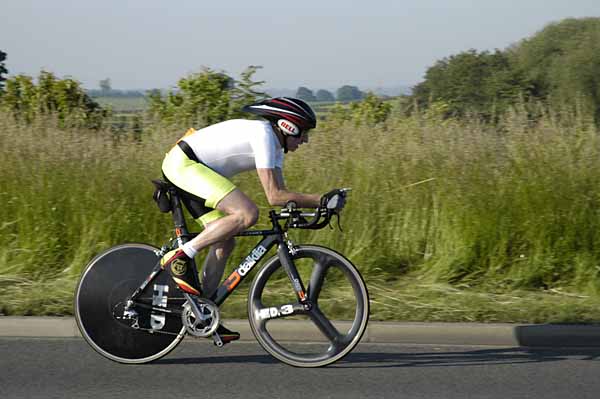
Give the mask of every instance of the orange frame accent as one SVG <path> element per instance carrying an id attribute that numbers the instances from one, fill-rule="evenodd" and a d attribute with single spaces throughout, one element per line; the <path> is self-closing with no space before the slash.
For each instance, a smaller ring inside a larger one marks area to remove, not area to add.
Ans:
<path id="1" fill-rule="evenodd" d="M 228 292 L 230 292 L 238 285 L 241 280 L 241 277 L 237 271 L 234 271 L 223 283 L 223 285 L 227 288 Z"/>

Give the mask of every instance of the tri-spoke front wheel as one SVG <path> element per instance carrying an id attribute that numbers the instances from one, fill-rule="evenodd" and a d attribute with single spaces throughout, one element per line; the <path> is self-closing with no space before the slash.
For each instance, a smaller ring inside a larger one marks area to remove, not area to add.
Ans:
<path id="1" fill-rule="evenodd" d="M 301 367 L 318 367 L 327 365 L 340 359 L 350 352 L 360 340 L 366 328 L 369 315 L 369 302 L 367 289 L 361 275 L 351 262 L 338 253 L 330 249 L 317 246 L 300 246 L 292 259 L 305 286 L 310 305 L 307 309 L 300 304 L 295 294 L 295 290 L 279 258 L 275 257 L 269 260 L 258 273 L 250 288 L 248 304 L 249 321 L 254 334 L 264 349 L 278 359 L 290 365 Z M 302 336 L 302 342 L 298 342 L 297 336 Z"/>

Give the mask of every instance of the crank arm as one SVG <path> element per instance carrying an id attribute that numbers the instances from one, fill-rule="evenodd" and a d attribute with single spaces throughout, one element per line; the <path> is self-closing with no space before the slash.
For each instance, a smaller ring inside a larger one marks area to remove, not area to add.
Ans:
<path id="1" fill-rule="evenodd" d="M 186 298 L 188 303 L 190 304 L 191 308 L 192 311 L 197 320 L 202 320 L 205 318 L 197 304 L 196 300 L 190 294 L 186 293 L 184 293 L 184 297 Z"/>
<path id="2" fill-rule="evenodd" d="M 219 348 L 224 346 L 224 344 L 220 336 L 217 332 L 216 332 L 212 334 L 212 336 L 213 342 L 215 346 L 219 347 Z"/>

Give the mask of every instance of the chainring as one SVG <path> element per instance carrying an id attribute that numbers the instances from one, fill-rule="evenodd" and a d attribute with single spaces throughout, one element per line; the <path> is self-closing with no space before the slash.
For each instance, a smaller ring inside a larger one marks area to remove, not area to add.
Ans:
<path id="1" fill-rule="evenodd" d="M 190 303 L 186 302 L 183 306 L 181 318 L 183 324 L 186 328 L 187 333 L 195 337 L 200 337 L 204 338 L 212 336 L 218 328 L 220 321 L 220 315 L 218 306 L 211 301 L 203 298 L 195 298 L 196 302 L 201 314 L 201 319 L 197 318 L 193 311 Z"/>

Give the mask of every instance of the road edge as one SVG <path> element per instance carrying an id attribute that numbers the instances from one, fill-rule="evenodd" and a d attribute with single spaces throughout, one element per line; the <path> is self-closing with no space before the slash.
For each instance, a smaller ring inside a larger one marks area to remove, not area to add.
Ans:
<path id="1" fill-rule="evenodd" d="M 459 345 L 546 347 L 600 347 L 600 325 L 533 324 L 485 323 L 437 323 L 397 322 L 376 322 L 370 322 L 361 342 L 372 343 Z M 0 337 L 75 338 L 81 336 L 73 317 L 0 316 Z M 303 321 L 286 320 L 280 322 L 276 332 L 279 339 L 293 341 L 312 342 L 321 340 L 320 333 Z M 255 341 L 247 320 L 224 320 L 226 327 L 240 332 L 242 341 Z"/>

